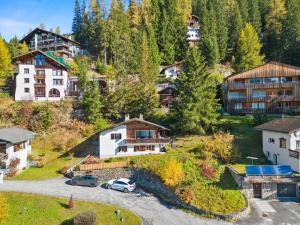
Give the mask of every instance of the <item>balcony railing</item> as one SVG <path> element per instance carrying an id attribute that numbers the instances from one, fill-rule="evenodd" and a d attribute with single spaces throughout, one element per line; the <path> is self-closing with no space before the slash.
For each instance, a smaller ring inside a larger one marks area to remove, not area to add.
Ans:
<path id="1" fill-rule="evenodd" d="M 299 159 L 299 152 L 300 150 L 290 150 L 289 148 L 289 157 L 290 157 L 294 158 Z"/>
<path id="2" fill-rule="evenodd" d="M 172 140 L 169 138 L 154 138 L 152 139 L 126 139 L 125 142 L 127 144 L 131 144 L 146 143 L 168 143 Z"/>
<path id="3" fill-rule="evenodd" d="M 293 82 L 275 83 L 257 83 L 259 84 L 251 83 L 245 83 L 231 82 L 227 82 L 229 83 L 225 84 L 225 88 L 230 89 L 239 89 L 254 88 L 252 89 L 261 88 L 282 88 L 293 87 L 296 85 L 300 85 L 300 82 L 298 81 L 291 81 Z"/>
<path id="4" fill-rule="evenodd" d="M 45 88 L 46 86 L 46 84 L 44 83 L 35 83 L 34 86 L 36 88 Z"/>
<path id="5" fill-rule="evenodd" d="M 255 97 L 232 97 L 228 99 L 228 101 L 235 102 L 270 102 L 275 100 L 278 101 L 291 101 L 300 100 L 300 97 L 291 96 L 287 95 L 283 95 L 281 96 L 273 96 Z"/>

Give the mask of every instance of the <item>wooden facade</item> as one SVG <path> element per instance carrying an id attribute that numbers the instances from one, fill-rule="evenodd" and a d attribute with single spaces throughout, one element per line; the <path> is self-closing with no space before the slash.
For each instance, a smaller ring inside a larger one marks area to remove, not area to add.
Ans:
<path id="1" fill-rule="evenodd" d="M 160 97 L 160 104 L 165 107 L 169 108 L 175 100 L 176 98 L 176 92 L 175 88 L 171 87 L 166 87 L 168 88 L 162 89 L 162 90 L 158 92 Z"/>
<path id="2" fill-rule="evenodd" d="M 142 122 L 138 121 L 133 121 L 127 124 L 127 138 L 128 140 L 132 139 L 136 139 L 136 131 L 141 130 L 141 131 L 145 130 L 149 130 L 154 131 L 154 135 L 153 139 L 159 139 L 164 136 L 165 132 L 163 129 L 161 129 L 157 126 Z"/>
<path id="3" fill-rule="evenodd" d="M 261 112 L 266 113 L 277 113 L 300 112 L 300 68 L 293 66 L 275 62 L 271 62 L 250 70 L 229 76 L 225 80 L 223 85 L 225 110 L 229 113 L 234 114 L 244 114 Z"/>

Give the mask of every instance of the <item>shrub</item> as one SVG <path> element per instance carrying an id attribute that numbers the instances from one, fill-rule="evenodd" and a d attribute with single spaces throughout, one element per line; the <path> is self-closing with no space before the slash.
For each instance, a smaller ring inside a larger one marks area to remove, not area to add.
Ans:
<path id="1" fill-rule="evenodd" d="M 53 123 L 53 113 L 49 107 L 47 106 L 38 106 L 33 109 L 33 114 L 30 124 L 31 129 L 37 132 L 45 131 L 49 129 Z"/>
<path id="2" fill-rule="evenodd" d="M 179 184 L 179 182 L 183 179 L 184 175 L 182 165 L 182 163 L 178 162 L 175 158 L 171 158 L 164 166 L 161 172 L 161 178 L 165 184 L 169 186 L 174 187 Z"/>
<path id="3" fill-rule="evenodd" d="M 29 123 L 32 116 L 32 103 L 30 102 L 23 102 L 25 103 L 21 103 L 21 107 L 18 111 L 17 115 L 20 115 L 16 117 L 16 123 L 20 126 L 24 128 L 29 128 Z"/>
<path id="4" fill-rule="evenodd" d="M 46 164 L 47 162 L 45 157 L 40 157 L 36 158 L 35 162 L 36 160 L 36 167 L 41 168 L 43 168 Z"/>
<path id="5" fill-rule="evenodd" d="M 200 168 L 202 176 L 203 176 L 210 179 L 215 177 L 216 173 L 216 171 L 214 167 L 206 163 L 202 163 L 200 166 Z"/>
<path id="6" fill-rule="evenodd" d="M 13 158 L 10 162 L 9 166 L 8 167 L 9 171 L 8 172 L 8 176 L 12 176 L 16 175 L 17 171 L 17 168 L 20 163 L 20 159 L 18 158 L 14 159 Z"/>
<path id="7" fill-rule="evenodd" d="M 269 119 L 267 114 L 263 113 L 256 113 L 258 114 L 254 114 L 253 121 L 254 125 L 257 126 L 262 124 L 268 121 Z"/>
<path id="8" fill-rule="evenodd" d="M 96 219 L 97 221 L 96 213 L 92 211 L 88 211 L 88 212 L 81 213 L 77 215 L 74 219 L 73 225 L 96 225 Z"/>
<path id="9" fill-rule="evenodd" d="M 179 195 L 181 199 L 185 202 L 189 204 L 192 204 L 196 197 L 194 192 L 192 188 L 188 187 L 180 191 Z"/>
<path id="10" fill-rule="evenodd" d="M 2 223 L 6 217 L 7 215 L 7 211 L 8 205 L 7 207 L 7 202 L 4 196 L 0 193 L 0 222 Z"/>

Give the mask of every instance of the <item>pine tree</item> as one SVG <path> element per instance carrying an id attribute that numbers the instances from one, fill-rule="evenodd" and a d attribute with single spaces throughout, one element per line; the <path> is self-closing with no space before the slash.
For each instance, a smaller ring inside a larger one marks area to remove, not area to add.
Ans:
<path id="1" fill-rule="evenodd" d="M 248 4 L 249 6 L 249 21 L 253 26 L 256 31 L 260 36 L 261 33 L 261 25 L 262 27 L 261 19 L 261 15 L 259 5 L 259 0 L 249 0 Z"/>
<path id="2" fill-rule="evenodd" d="M 82 17 L 79 0 L 75 0 L 74 14 L 72 26 L 72 32 L 74 33 L 75 37 L 75 39 L 80 31 L 80 27 L 82 22 Z"/>
<path id="3" fill-rule="evenodd" d="M 136 0 L 130 0 L 128 11 L 127 11 L 129 23 L 130 23 L 130 28 L 132 33 L 137 33 L 138 31 L 139 26 L 140 22 L 140 15 L 139 8 L 137 4 Z"/>
<path id="4" fill-rule="evenodd" d="M 53 33 L 54 33 L 54 31 L 52 27 L 51 27 L 49 31 Z"/>
<path id="5" fill-rule="evenodd" d="M 174 129 L 178 130 L 183 133 L 194 134 L 203 134 L 210 130 L 212 130 L 217 121 L 219 105 L 218 105 L 216 97 L 216 82 L 211 77 L 208 72 L 208 69 L 198 48 L 194 48 L 188 50 L 183 67 L 183 71 L 176 80 L 175 83 L 178 95 L 176 101 L 171 109 L 171 114 L 173 115 L 174 123 Z"/>
<path id="6" fill-rule="evenodd" d="M 230 16 L 228 24 L 229 24 L 229 30 L 228 47 L 232 54 L 235 50 L 237 41 L 240 33 L 243 28 L 243 21 L 240 13 L 239 8 L 237 4 L 233 4 L 232 7 L 232 15 Z"/>
<path id="7" fill-rule="evenodd" d="M 234 60 L 234 67 L 237 73 L 238 72 L 239 72 L 251 69 L 259 65 L 263 64 L 264 56 L 260 55 L 262 45 L 259 40 L 258 36 L 256 32 L 251 24 L 247 23 L 244 29 L 241 31 L 237 45 L 237 49 Z"/>
<path id="8" fill-rule="evenodd" d="M 243 25 L 248 22 L 249 17 L 248 10 L 249 6 L 248 8 L 248 0 L 237 0 L 238 5 L 240 13 L 241 13 L 242 21 L 243 21 Z"/>
<path id="9" fill-rule="evenodd" d="M 56 35 L 57 34 L 61 34 L 60 27 L 58 25 L 55 30 Z"/>
<path id="10" fill-rule="evenodd" d="M 45 30 L 46 28 L 44 24 L 45 23 L 41 23 L 39 26 L 39 28 Z"/>
<path id="11" fill-rule="evenodd" d="M 16 57 L 16 56 L 20 55 L 20 48 L 19 48 L 20 46 L 18 38 L 15 36 L 9 41 L 8 45 L 9 51 L 12 58 Z"/>
<path id="12" fill-rule="evenodd" d="M 1 86 L 5 85 L 7 78 L 11 76 L 13 71 L 12 72 L 11 57 L 9 50 L 1 36 L 0 37 L 0 86 Z"/>

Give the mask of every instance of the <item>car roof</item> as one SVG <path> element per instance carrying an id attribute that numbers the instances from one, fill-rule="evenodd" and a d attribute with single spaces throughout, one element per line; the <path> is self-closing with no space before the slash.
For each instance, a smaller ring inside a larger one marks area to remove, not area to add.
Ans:
<path id="1" fill-rule="evenodd" d="M 120 181 L 123 182 L 128 183 L 130 180 L 126 178 L 121 178 L 116 181 Z"/>

